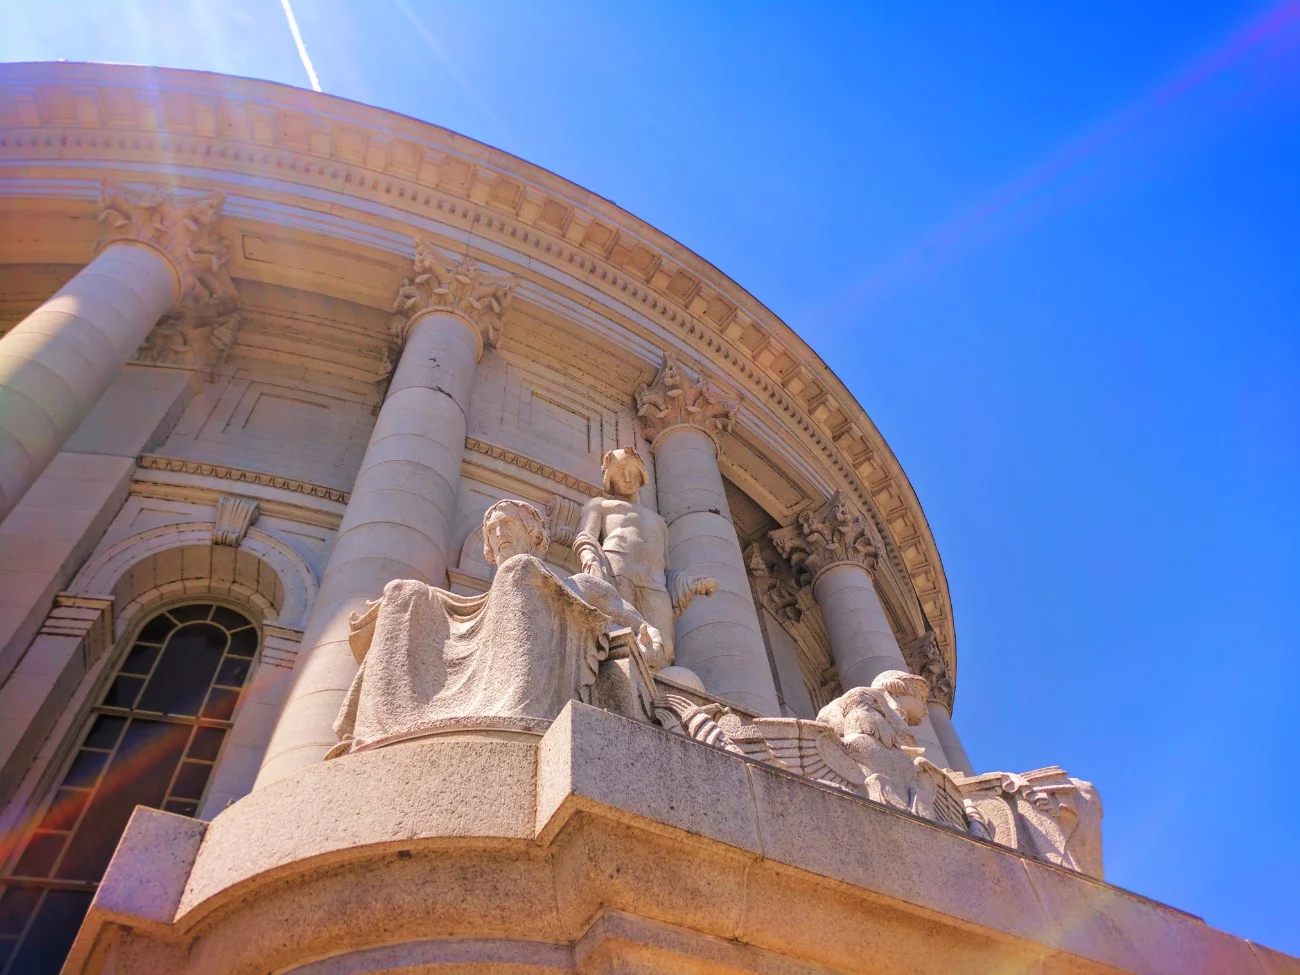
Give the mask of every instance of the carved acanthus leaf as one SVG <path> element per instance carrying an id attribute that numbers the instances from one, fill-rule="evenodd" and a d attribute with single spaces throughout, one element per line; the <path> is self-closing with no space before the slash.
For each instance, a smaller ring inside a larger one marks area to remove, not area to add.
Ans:
<path id="1" fill-rule="evenodd" d="M 180 199 L 172 187 L 154 186 L 139 192 L 106 180 L 101 186 L 98 219 L 104 225 L 100 246 L 119 240 L 136 240 L 153 246 L 171 260 L 181 278 L 181 305 L 222 304 L 228 312 L 236 292 L 225 267 L 230 259 L 231 243 L 217 233 L 225 197 L 220 193 Z"/>
<path id="2" fill-rule="evenodd" d="M 701 429 L 716 441 L 719 434 L 731 429 L 739 404 L 726 398 L 705 378 L 692 377 L 671 353 L 665 355 L 663 363 L 653 383 L 642 387 L 635 392 L 635 404 L 645 438 L 653 444 L 661 434 L 673 427 L 687 425 Z"/>
<path id="3" fill-rule="evenodd" d="M 840 492 L 836 492 L 820 509 L 806 509 L 799 514 L 796 524 L 771 532 L 769 538 L 780 553 L 788 560 L 801 584 L 809 584 L 823 571 L 833 565 L 844 563 L 857 564 L 870 571 L 875 569 L 879 551 L 866 521 L 851 508 Z"/>
<path id="4" fill-rule="evenodd" d="M 837 671 L 830 656 L 829 643 L 820 610 L 810 589 L 798 586 L 792 581 L 788 567 L 774 558 L 771 563 L 759 542 L 754 542 L 745 552 L 750 579 L 760 604 L 773 615 L 794 642 L 799 672 L 814 708 L 819 710 L 842 692 Z"/>
<path id="5" fill-rule="evenodd" d="M 474 258 L 468 256 L 454 257 L 444 254 L 424 238 L 417 238 L 412 277 L 403 281 L 393 308 L 394 316 L 390 323 L 390 338 L 398 349 L 404 344 L 411 322 L 424 312 L 441 309 L 460 315 L 478 329 L 485 347 L 492 347 L 499 343 L 503 317 L 512 300 L 517 278 L 486 273 Z"/>
<path id="6" fill-rule="evenodd" d="M 799 589 L 787 580 L 774 575 L 763 556 L 759 545 L 755 543 L 750 546 L 746 553 L 746 560 L 751 581 L 762 605 L 780 621 L 798 623 L 802 616 L 802 610 L 799 605 Z"/>
<path id="7" fill-rule="evenodd" d="M 142 363 L 179 366 L 185 368 L 206 370 L 209 375 L 225 362 L 235 341 L 240 323 L 239 312 L 216 313 L 213 305 L 209 304 L 201 307 L 185 307 L 162 318 L 136 352 L 135 360 Z"/>
<path id="8" fill-rule="evenodd" d="M 926 680 L 930 689 L 929 700 L 941 704 L 951 713 L 954 689 L 943 654 L 937 643 L 934 633 L 927 631 L 924 635 L 904 649 L 904 656 L 911 671 Z"/>

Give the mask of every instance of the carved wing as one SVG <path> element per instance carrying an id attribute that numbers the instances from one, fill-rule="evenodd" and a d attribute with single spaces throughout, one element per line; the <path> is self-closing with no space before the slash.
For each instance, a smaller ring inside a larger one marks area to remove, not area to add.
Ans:
<path id="1" fill-rule="evenodd" d="M 864 794 L 866 789 L 866 777 L 863 769 L 846 750 L 840 737 L 829 727 L 819 722 L 812 722 L 820 727 L 816 742 L 818 757 L 827 770 L 827 777 L 823 780 L 837 779 L 843 781 L 841 787 Z"/>

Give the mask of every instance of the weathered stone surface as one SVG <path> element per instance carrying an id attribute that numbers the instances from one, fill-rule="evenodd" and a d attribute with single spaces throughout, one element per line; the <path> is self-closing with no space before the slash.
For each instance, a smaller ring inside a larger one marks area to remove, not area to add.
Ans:
<path id="1" fill-rule="evenodd" d="M 422 965 L 535 966 L 534 971 L 683 971 L 923 973 L 1024 971 L 1056 975 L 1099 975 L 1116 972 L 1269 975 L 1278 965 L 1247 944 L 1167 907 L 873 803 L 652 727 L 575 703 L 569 705 L 542 739 L 499 740 L 483 735 L 403 744 L 330 761 L 256 792 L 221 814 L 207 829 L 165 942 L 151 918 L 93 910 L 77 944 L 83 972 L 126 947 L 142 958 L 153 943 L 185 944 L 186 973 L 238 975 L 316 965 L 321 972 L 415 970 Z M 116 888 L 130 885 L 135 856 L 111 866 L 103 902 L 129 903 Z"/>
<path id="2" fill-rule="evenodd" d="M 637 664 L 639 684 L 648 690 L 653 680 L 645 658 L 653 654 L 655 633 L 606 580 L 583 573 L 562 580 L 539 559 L 549 544 L 542 515 L 526 502 L 505 499 L 489 507 L 483 517 L 484 557 L 498 569 L 490 587 L 483 595 L 464 597 L 415 580 L 396 580 L 385 586 L 383 596 L 350 618 L 350 643 L 360 665 L 334 727 L 341 741 L 329 757 L 459 729 L 493 729 L 540 733 L 570 700 L 591 701 L 599 661 L 609 654 L 609 641 L 600 639 L 614 623 L 630 627 L 634 638 L 622 648 Z"/>
<path id="3" fill-rule="evenodd" d="M 606 453 L 602 461 L 603 488 L 611 497 L 593 497 L 582 509 L 573 548 L 584 572 L 615 585 L 622 597 L 653 627 L 662 648 L 647 659 L 654 671 L 674 662 L 675 621 L 696 595 L 711 596 L 717 591 L 717 581 L 711 577 L 672 570 L 668 564 L 669 527 L 661 515 L 639 502 L 640 489 L 648 483 L 648 475 L 643 461 L 633 447 L 620 447 Z"/>

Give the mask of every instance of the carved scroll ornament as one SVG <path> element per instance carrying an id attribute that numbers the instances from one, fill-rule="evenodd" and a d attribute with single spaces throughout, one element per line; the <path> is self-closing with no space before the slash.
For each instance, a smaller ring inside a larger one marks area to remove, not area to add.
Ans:
<path id="1" fill-rule="evenodd" d="M 101 188 L 98 219 L 104 225 L 100 246 L 116 241 L 133 240 L 148 244 L 162 253 L 172 262 L 181 279 L 181 304 L 196 305 L 234 301 L 234 288 L 226 270 L 231 251 L 231 243 L 217 233 L 225 197 L 220 193 L 181 199 L 171 187 L 156 186 L 138 192 L 116 183 L 105 181 Z"/>
<path id="2" fill-rule="evenodd" d="M 841 493 L 837 491 L 823 506 L 816 510 L 806 509 L 799 514 L 796 524 L 771 532 L 769 537 L 775 547 L 789 562 L 801 584 L 810 585 L 822 571 L 834 565 L 845 563 L 857 564 L 869 571 L 875 570 L 879 552 L 866 521 L 851 508 Z"/>
<path id="3" fill-rule="evenodd" d="M 468 255 L 455 257 L 444 254 L 423 237 L 417 239 L 412 276 L 402 282 L 393 308 L 394 316 L 390 323 L 390 339 L 397 350 L 403 345 L 412 322 L 426 311 L 443 310 L 462 316 L 479 332 L 485 347 L 494 347 L 500 340 L 503 317 L 511 303 L 517 281 L 512 277 L 489 274 L 482 269 L 478 261 Z"/>
<path id="4" fill-rule="evenodd" d="M 932 631 L 928 632 L 902 650 L 910 671 L 926 679 L 930 689 L 930 700 L 940 704 L 951 713 L 953 701 L 954 688 L 948 672 L 947 664 Z"/>
<path id="5" fill-rule="evenodd" d="M 652 449 L 661 435 L 673 427 L 688 425 L 703 430 L 716 442 L 719 434 L 731 429 L 739 404 L 725 398 L 707 379 L 692 377 L 670 352 L 666 355 L 654 382 L 638 389 L 635 394 L 635 405 L 645 439 L 651 442 Z"/>
<path id="6" fill-rule="evenodd" d="M 225 362 L 236 339 L 241 319 L 238 312 L 207 314 L 211 306 L 200 308 L 186 307 L 163 317 L 136 351 L 135 361 L 150 364 L 179 366 L 183 368 L 205 370 L 209 376 Z"/>

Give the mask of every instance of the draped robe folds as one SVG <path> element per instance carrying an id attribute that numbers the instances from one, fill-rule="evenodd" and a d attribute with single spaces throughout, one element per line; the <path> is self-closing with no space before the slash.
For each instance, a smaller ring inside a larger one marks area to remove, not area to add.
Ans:
<path id="1" fill-rule="evenodd" d="M 352 647 L 361 662 L 335 725 L 340 741 L 329 757 L 453 728 L 484 727 L 542 731 L 571 699 L 589 701 L 601 653 L 599 640 L 608 618 L 575 594 L 536 557 L 520 554 L 501 562 L 488 593 L 465 598 L 413 580 L 394 580 L 385 587 L 382 598 L 353 620 Z"/>

